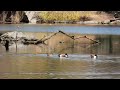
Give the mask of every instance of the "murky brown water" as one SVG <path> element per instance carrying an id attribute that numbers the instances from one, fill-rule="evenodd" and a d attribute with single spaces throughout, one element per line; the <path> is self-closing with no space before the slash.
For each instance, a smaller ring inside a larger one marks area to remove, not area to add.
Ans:
<path id="1" fill-rule="evenodd" d="M 47 44 L 31 45 L 24 45 L 19 43 L 11 45 L 8 53 L 5 51 L 5 47 L 0 44 L 0 78 L 3 79 L 11 78 L 16 79 L 20 78 L 21 79 L 92 79 L 96 78 L 105 79 L 103 78 L 110 79 L 115 79 L 120 78 L 120 47 L 119 49 L 120 41 L 120 36 L 118 35 L 85 35 L 88 37 L 91 39 L 96 40 L 102 42 L 98 44 L 93 44 L 91 40 L 85 39 L 84 38 L 80 39 L 73 40 L 63 35 L 59 34 L 58 35 L 50 39 L 45 42 Z M 67 58 L 60 59 L 58 56 L 59 53 L 68 53 L 69 57 L 69 58 L 65 59 Z M 98 59 L 94 60 L 90 58 L 90 54 L 94 54 L 95 53 L 99 54 L 98 55 Z M 54 54 L 50 57 L 47 56 L 46 53 L 52 53 Z M 35 33 L 37 38 L 41 38 L 38 35 L 42 33 Z M 80 36 L 84 36 L 84 35 L 76 34 L 75 37 L 77 38 Z M 45 34 L 48 35 L 48 34 L 49 33 Z"/>
<path id="2" fill-rule="evenodd" d="M 57 57 L 57 54 L 51 57 L 46 57 L 46 55 L 36 54 L 12 54 L 8 53 L 6 54 L 2 54 L 0 57 L 0 78 L 5 78 L 3 79 L 11 78 L 15 79 L 19 78 L 21 79 L 23 78 L 28 79 L 32 78 L 32 79 L 36 78 L 34 79 L 81 79 L 102 78 L 120 78 L 120 57 L 118 56 L 99 56 L 99 59 L 95 61 L 89 58 L 89 55 L 69 55 L 69 58 L 67 59 L 61 59 Z M 108 57 L 110 58 L 107 58 Z"/>

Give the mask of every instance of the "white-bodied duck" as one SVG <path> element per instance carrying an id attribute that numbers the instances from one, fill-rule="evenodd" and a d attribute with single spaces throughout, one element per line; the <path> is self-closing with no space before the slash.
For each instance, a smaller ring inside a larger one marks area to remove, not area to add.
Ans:
<path id="1" fill-rule="evenodd" d="M 68 58 L 68 54 L 66 53 L 65 54 L 61 54 L 57 55 L 61 58 L 63 57 L 64 58 Z"/>
<path id="2" fill-rule="evenodd" d="M 93 59 L 97 59 L 98 57 L 96 53 L 95 55 L 91 55 L 92 60 Z"/>

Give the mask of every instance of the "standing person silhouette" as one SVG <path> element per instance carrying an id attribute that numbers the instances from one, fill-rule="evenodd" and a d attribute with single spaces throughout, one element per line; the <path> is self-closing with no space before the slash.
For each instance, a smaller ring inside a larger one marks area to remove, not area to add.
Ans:
<path id="1" fill-rule="evenodd" d="M 7 40 L 6 39 L 5 44 L 6 51 L 9 51 L 9 40 Z"/>

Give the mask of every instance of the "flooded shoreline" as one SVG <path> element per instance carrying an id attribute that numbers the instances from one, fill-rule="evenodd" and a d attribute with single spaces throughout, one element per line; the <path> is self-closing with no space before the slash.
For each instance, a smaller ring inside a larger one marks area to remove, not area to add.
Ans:
<path id="1" fill-rule="evenodd" d="M 23 43 L 18 42 L 14 43 L 9 46 L 9 50 L 7 53 L 4 46 L 0 42 L 0 79 L 119 79 L 120 77 L 120 47 L 119 49 L 120 41 L 120 35 L 118 31 L 119 31 L 119 27 L 104 27 L 106 28 L 98 27 L 96 26 L 91 28 L 89 27 L 78 27 L 73 29 L 74 26 L 67 27 L 62 27 L 63 28 L 63 32 L 56 33 L 61 27 L 51 26 L 46 26 L 42 27 L 31 26 L 28 25 L 27 27 L 23 25 L 19 31 L 26 35 L 32 35 L 37 39 L 42 40 L 40 39 L 46 40 L 43 45 L 42 43 L 37 45 L 33 44 L 24 45 Z M 5 27 L 0 27 L 0 29 L 6 29 L 7 32 L 7 30 L 11 32 L 16 30 L 16 25 L 10 26 L 9 25 Z M 63 58 L 57 57 L 59 56 L 57 55 L 62 53 L 67 53 L 69 57 L 67 58 Z M 99 58 L 95 59 L 92 59 L 90 55 L 92 54 L 97 54 Z M 93 41 L 98 41 L 101 43 L 96 43 Z M 84 33 L 85 30 L 88 30 L 87 33 Z M 50 56 L 46 55 L 48 54 L 53 54 Z M 75 29 L 77 31 L 71 31 Z M 98 33 L 93 33 L 94 31 Z M 113 35 L 111 31 L 115 32 L 113 33 Z M 43 38 L 44 36 L 48 38 Z M 107 32 L 104 30 L 108 30 Z M 88 33 L 88 31 L 90 32 L 92 33 Z M 103 33 L 105 34 L 101 34 L 101 32 Z M 31 31 L 28 30 L 30 29 Z M 6 32 L 1 32 L 4 33 Z"/>
<path id="2" fill-rule="evenodd" d="M 117 49 L 117 47 L 119 47 L 119 44 L 120 44 L 119 40 L 120 36 L 119 35 L 86 35 L 86 34 L 69 34 L 70 36 L 73 36 L 74 35 L 74 39 L 72 39 L 72 38 L 61 33 L 55 34 L 55 36 L 51 36 L 51 35 L 53 35 L 54 33 L 43 33 L 43 32 L 39 32 L 39 33 L 37 33 L 35 32 L 35 33 L 29 32 L 29 33 L 28 32 L 24 32 L 26 35 L 33 35 L 34 38 L 38 39 L 38 40 L 41 40 L 41 38 L 43 38 L 45 36 L 47 37 L 48 36 L 48 39 L 46 38 L 46 41 L 43 43 L 37 45 L 37 44 L 35 44 L 33 43 L 33 44 L 27 44 L 26 45 L 22 43 L 19 42 L 18 40 L 16 43 L 14 43 L 10 46 L 10 52 L 25 53 L 29 52 L 29 53 L 36 53 L 37 54 L 37 53 L 65 53 L 66 52 L 70 54 L 70 53 L 79 53 L 79 54 L 82 54 L 82 53 L 84 54 L 87 53 L 90 54 L 91 53 L 92 54 L 93 53 L 94 54 L 94 53 L 97 53 L 97 54 L 118 54 L 119 56 L 120 52 L 119 52 L 119 48 Z M 4 50 L 4 46 L 1 45 L 3 51 Z M 109 48 L 105 50 L 103 48 Z M 49 36 L 51 36 L 51 38 L 49 38 Z M 86 39 L 85 36 L 86 36 Z M 97 43 L 100 42 L 100 43 Z M 98 41 L 96 42 L 96 41 Z M 16 48 L 16 47 L 18 47 Z M 12 50 L 12 51 L 11 51 Z M 28 50 L 28 51 L 27 51 Z"/>

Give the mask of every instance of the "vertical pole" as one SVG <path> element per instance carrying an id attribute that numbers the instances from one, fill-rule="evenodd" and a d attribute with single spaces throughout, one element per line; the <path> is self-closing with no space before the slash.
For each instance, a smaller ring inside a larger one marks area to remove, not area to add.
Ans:
<path id="1" fill-rule="evenodd" d="M 17 26 L 16 37 L 16 42 L 15 40 L 16 48 L 16 54 L 17 52 L 17 37 L 18 33 L 17 32 L 19 28 L 19 26 Z"/>
<path id="2" fill-rule="evenodd" d="M 47 39 L 48 48 L 47 53 L 49 54 L 50 53 L 49 46 L 49 41 Z M 48 29 L 47 31 L 47 38 L 48 36 Z"/>
<path id="3" fill-rule="evenodd" d="M 74 36 L 72 36 L 73 42 L 72 49 L 72 53 L 74 53 Z"/>

